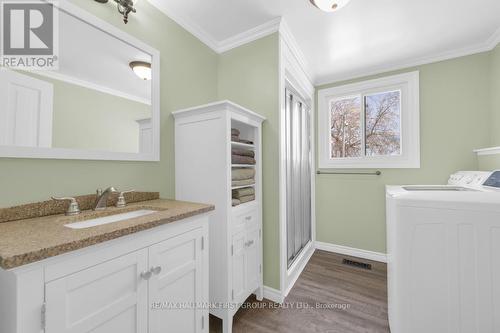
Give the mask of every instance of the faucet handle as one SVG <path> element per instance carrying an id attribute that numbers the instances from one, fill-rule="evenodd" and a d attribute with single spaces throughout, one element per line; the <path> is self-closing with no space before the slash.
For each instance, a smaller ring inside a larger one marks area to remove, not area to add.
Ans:
<path id="1" fill-rule="evenodd" d="M 135 190 L 129 190 L 127 191 L 123 191 L 119 192 L 118 198 L 117 202 L 115 206 L 119 208 L 127 206 L 126 205 L 126 201 L 124 195 L 124 194 L 129 193 L 135 192 Z"/>
<path id="2" fill-rule="evenodd" d="M 75 198 L 71 197 L 52 197 L 53 200 L 60 201 L 70 201 L 70 203 L 65 213 L 66 216 L 72 216 L 80 214 L 81 211 L 80 210 L 79 205 Z"/>

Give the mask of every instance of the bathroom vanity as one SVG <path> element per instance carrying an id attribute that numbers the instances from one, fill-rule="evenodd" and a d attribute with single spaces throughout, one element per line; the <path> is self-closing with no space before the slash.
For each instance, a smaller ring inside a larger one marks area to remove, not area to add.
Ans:
<path id="1" fill-rule="evenodd" d="M 208 332 L 208 307 L 204 306 L 208 301 L 208 213 L 215 207 L 207 205 L 168 200 L 152 200 L 130 204 L 125 208 L 108 207 L 104 212 L 85 211 L 77 216 L 53 215 L 0 223 L 0 332 L 10 333 L 113 332 L 128 333 L 163 332 Z M 116 222 L 85 228 L 75 229 L 65 226 L 99 217 L 153 209 L 151 214 Z"/>

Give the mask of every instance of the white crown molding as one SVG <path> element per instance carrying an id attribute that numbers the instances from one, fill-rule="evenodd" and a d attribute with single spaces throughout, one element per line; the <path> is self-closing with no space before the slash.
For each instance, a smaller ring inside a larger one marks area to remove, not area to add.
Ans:
<path id="1" fill-rule="evenodd" d="M 339 82 L 403 69 L 460 57 L 489 51 L 496 47 L 500 42 L 500 28 L 484 42 L 458 49 L 422 57 L 404 60 L 399 62 L 374 66 L 361 70 L 357 70 L 341 74 L 327 75 L 318 76 L 313 73 L 302 51 L 284 19 L 280 17 L 271 20 L 265 23 L 228 38 L 220 41 L 202 28 L 192 20 L 179 14 L 172 8 L 168 5 L 168 1 L 156 0 L 147 0 L 153 5 L 218 54 L 222 53 L 256 40 L 278 31 L 285 42 L 309 79 L 316 86 L 326 85 Z"/>
<path id="2" fill-rule="evenodd" d="M 495 48 L 500 42 L 500 26 L 493 35 L 488 39 L 487 44 L 489 49 L 491 50 Z"/>
<path id="3" fill-rule="evenodd" d="M 173 9 L 168 6 L 168 1 L 156 0 L 148 0 L 150 3 L 178 24 L 183 28 L 193 35 L 210 48 L 214 51 L 218 53 L 218 41 L 211 35 L 204 30 L 198 25 L 190 19 L 179 14 Z"/>
<path id="4" fill-rule="evenodd" d="M 318 77 L 315 83 L 316 86 L 320 86 L 375 75 L 409 68 L 438 62 L 475 54 L 491 51 L 500 43 L 500 28 L 486 40 L 480 43 L 466 47 L 423 57 L 396 62 L 395 63 L 373 66 L 363 70 L 349 72 L 339 75 L 329 75 Z"/>
<path id="5" fill-rule="evenodd" d="M 279 31 L 282 20 L 283 18 L 279 17 L 265 23 L 231 37 L 221 41 L 217 43 L 217 48 L 216 52 L 221 53 L 225 52 L 232 49 L 251 42 L 269 35 Z"/>
<path id="6" fill-rule="evenodd" d="M 380 262 L 387 263 L 387 255 L 383 253 L 376 252 L 360 249 L 344 246 L 328 243 L 320 242 L 316 241 L 315 244 L 316 249 L 334 253 L 341 254 L 353 257 L 375 261 Z"/>
<path id="7" fill-rule="evenodd" d="M 103 86 L 87 81 L 63 74 L 55 72 L 47 71 L 33 71 L 34 74 L 53 79 L 76 85 L 108 94 L 127 99 L 136 102 L 148 105 L 151 105 L 151 100 L 139 96 L 133 95 L 128 93 Z"/>
<path id="8" fill-rule="evenodd" d="M 150 3 L 202 42 L 214 51 L 219 54 L 264 37 L 278 31 L 280 26 L 281 18 L 279 17 L 226 39 L 219 41 L 213 36 L 207 32 L 192 20 L 179 14 L 172 8 L 168 6 L 168 1 L 156 0 L 149 0 Z"/>
<path id="9" fill-rule="evenodd" d="M 304 74 L 306 75 L 309 81 L 314 84 L 314 78 L 311 71 L 307 60 L 301 49 L 284 18 L 282 18 L 281 23 L 279 29 L 280 35 L 283 40 L 286 44 L 290 50 L 290 51 L 295 58 Z"/>

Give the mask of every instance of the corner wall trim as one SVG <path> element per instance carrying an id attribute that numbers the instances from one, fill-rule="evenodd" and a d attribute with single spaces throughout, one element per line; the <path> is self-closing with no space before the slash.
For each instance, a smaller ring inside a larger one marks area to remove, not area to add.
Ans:
<path id="1" fill-rule="evenodd" d="M 316 241 L 315 244 L 316 249 L 326 251 L 355 257 L 374 261 L 386 263 L 387 261 L 387 255 L 383 253 L 376 252 L 360 249 L 339 245 Z"/>
<path id="2" fill-rule="evenodd" d="M 264 286 L 264 298 L 272 301 L 279 304 L 282 304 L 284 300 L 284 298 L 279 290 L 266 286 Z"/>

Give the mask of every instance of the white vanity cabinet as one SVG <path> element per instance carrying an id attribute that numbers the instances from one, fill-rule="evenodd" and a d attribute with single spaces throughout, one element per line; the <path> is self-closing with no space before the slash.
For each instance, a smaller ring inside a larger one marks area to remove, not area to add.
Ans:
<path id="1" fill-rule="evenodd" d="M 208 215 L 199 215 L 86 248 L 7 271 L 0 271 L 0 333 L 50 333 L 77 332 L 158 333 L 163 332 L 190 333 L 208 332 L 208 309 L 203 306 L 208 300 Z"/>
<path id="2" fill-rule="evenodd" d="M 210 243 L 210 302 L 219 306 L 211 307 L 210 313 L 222 319 L 224 333 L 230 333 L 232 329 L 232 320 L 240 305 L 253 293 L 260 301 L 263 296 L 262 242 L 262 123 L 266 118 L 229 101 L 224 101 L 174 112 L 175 122 L 175 143 L 176 199 L 181 200 L 201 202 L 209 202 L 215 205 L 215 210 L 209 223 Z M 255 175 L 250 184 L 239 186 L 231 181 L 234 169 L 246 168 L 255 170 Z M 255 164 L 234 164 L 232 158 L 232 153 L 236 148 L 254 151 Z M 232 191 L 243 188 L 254 188 L 255 200 L 241 203 L 233 207 Z M 238 129 L 239 139 L 232 138 L 232 129 Z"/>

